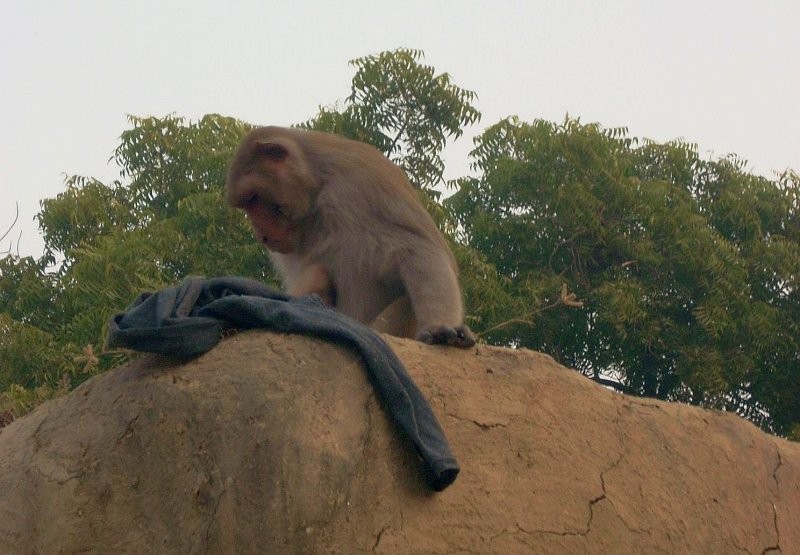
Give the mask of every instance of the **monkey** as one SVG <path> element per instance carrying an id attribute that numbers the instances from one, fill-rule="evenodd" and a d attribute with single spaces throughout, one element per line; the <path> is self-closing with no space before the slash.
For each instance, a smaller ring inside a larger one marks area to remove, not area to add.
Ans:
<path id="1" fill-rule="evenodd" d="M 464 323 L 456 261 L 449 246 L 421 202 L 403 170 L 370 145 L 330 133 L 272 126 L 255 128 L 243 138 L 229 167 L 226 183 L 226 202 L 246 213 L 257 239 L 264 245 L 289 294 L 296 296 L 315 294 L 338 311 L 380 331 L 402 337 L 410 337 L 429 344 L 442 344 L 466 348 L 475 345 L 474 335 Z"/>

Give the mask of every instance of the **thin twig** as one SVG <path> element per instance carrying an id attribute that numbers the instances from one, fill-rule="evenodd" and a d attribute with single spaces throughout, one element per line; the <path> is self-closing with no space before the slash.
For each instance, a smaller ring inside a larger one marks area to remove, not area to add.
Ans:
<path id="1" fill-rule="evenodd" d="M 486 330 L 483 330 L 481 333 L 477 334 L 480 337 L 484 336 L 489 333 L 510 325 L 515 324 L 524 324 L 532 327 L 535 325 L 532 321 L 521 319 L 511 319 L 504 322 L 498 324 Z"/>
<path id="2" fill-rule="evenodd" d="M 535 311 L 533 315 L 538 315 L 546 311 L 562 305 L 572 308 L 579 308 L 583 307 L 583 302 L 576 300 L 575 294 L 568 292 L 566 282 L 562 286 L 559 299 L 550 304 L 543 307 Z M 478 337 L 483 337 L 487 334 L 513 324 L 522 324 L 534 327 L 535 325 L 533 321 L 529 320 L 514 318 L 498 324 L 477 334 Z"/>
<path id="3" fill-rule="evenodd" d="M 16 224 L 18 220 L 19 214 L 19 209 L 18 202 L 15 202 L 15 216 L 13 221 L 7 230 L 4 232 L 2 236 L 0 236 L 0 241 L 4 240 Z"/>

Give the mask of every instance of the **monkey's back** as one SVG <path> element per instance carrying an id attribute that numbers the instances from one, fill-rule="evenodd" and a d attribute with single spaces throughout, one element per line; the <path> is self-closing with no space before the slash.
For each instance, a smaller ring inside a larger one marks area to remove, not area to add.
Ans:
<path id="1" fill-rule="evenodd" d="M 320 186 L 316 202 L 317 216 L 326 229 L 336 229 L 340 232 L 352 231 L 355 236 L 364 237 L 364 232 L 379 242 L 385 237 L 406 239 L 409 248 L 423 240 L 427 242 L 434 238 L 436 248 L 445 248 L 453 266 L 455 263 L 446 242 L 429 214 L 420 201 L 417 190 L 412 186 L 403 170 L 371 145 L 329 133 L 290 128 L 271 127 L 270 133 L 294 140 L 305 154 Z"/>

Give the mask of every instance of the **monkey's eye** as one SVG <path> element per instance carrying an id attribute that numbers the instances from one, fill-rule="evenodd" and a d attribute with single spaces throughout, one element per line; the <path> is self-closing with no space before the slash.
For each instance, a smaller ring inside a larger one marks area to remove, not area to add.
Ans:
<path id="1" fill-rule="evenodd" d="M 266 203 L 266 209 L 274 216 L 281 216 L 286 217 L 286 213 L 284 208 L 277 204 L 271 203 Z"/>
<path id="2" fill-rule="evenodd" d="M 260 201 L 258 195 L 254 194 L 250 194 L 242 198 L 241 205 L 242 209 L 249 209 L 254 208 L 258 205 Z"/>

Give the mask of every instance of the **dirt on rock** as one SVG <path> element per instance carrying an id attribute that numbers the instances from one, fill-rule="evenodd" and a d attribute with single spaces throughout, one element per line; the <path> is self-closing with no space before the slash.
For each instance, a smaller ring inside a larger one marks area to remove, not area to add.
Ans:
<path id="1" fill-rule="evenodd" d="M 0 553 L 504 553 L 768 553 L 800 553 L 800 445 L 772 437 L 734 415 L 619 395 L 535 352 L 484 347 L 467 350 L 432 347 L 408 340 L 387 339 L 432 405 L 463 470 L 453 485 L 439 494 L 426 490 L 413 451 L 389 424 L 355 353 L 313 338 L 258 332 L 233 335 L 203 357 L 184 362 L 149 356 L 90 380 L 67 396 L 48 403 L 0 430 Z"/>

